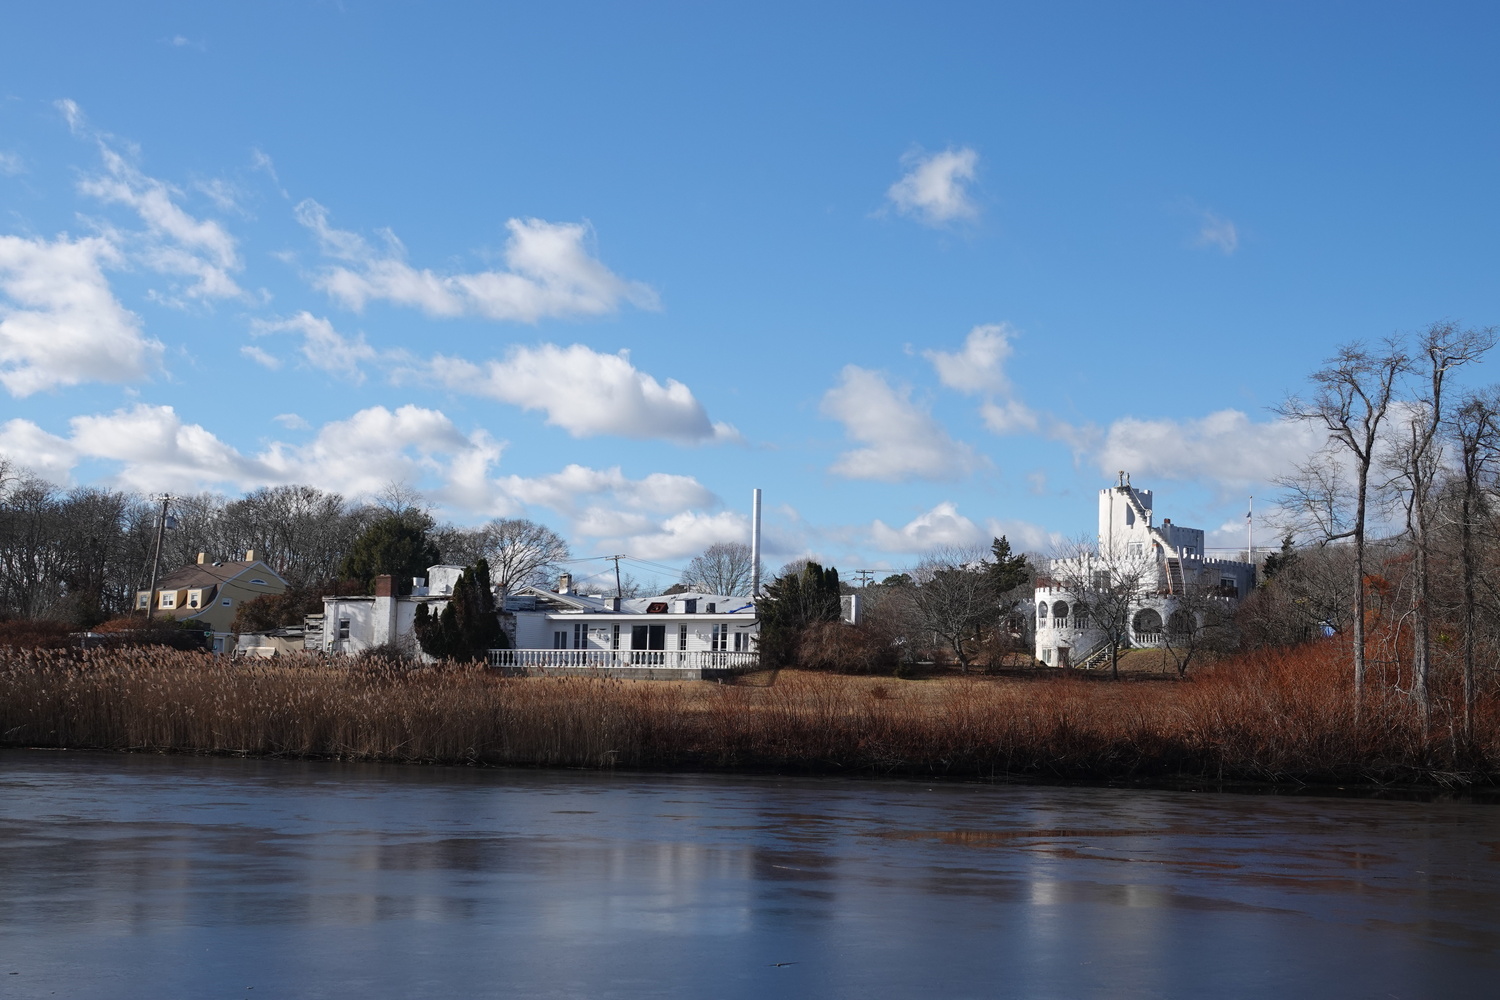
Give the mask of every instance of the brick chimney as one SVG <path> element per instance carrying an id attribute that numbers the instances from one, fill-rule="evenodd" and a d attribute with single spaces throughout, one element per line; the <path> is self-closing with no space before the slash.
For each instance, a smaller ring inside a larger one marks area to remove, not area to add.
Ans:
<path id="1" fill-rule="evenodd" d="M 388 574 L 377 575 L 375 582 L 375 597 L 391 597 L 395 596 L 393 575 Z"/>

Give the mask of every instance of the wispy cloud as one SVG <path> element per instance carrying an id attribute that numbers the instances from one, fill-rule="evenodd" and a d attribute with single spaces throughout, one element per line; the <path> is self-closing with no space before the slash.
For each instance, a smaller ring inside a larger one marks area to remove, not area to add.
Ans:
<path id="1" fill-rule="evenodd" d="M 1227 256 L 1232 254 L 1237 250 L 1239 239 L 1237 228 L 1232 221 L 1207 210 L 1201 210 L 1200 228 L 1195 240 L 1195 245 L 1202 248 L 1216 248 Z"/>
<path id="2" fill-rule="evenodd" d="M 78 191 L 107 204 L 118 204 L 131 209 L 145 226 L 145 230 L 128 232 L 101 225 L 102 234 L 132 259 L 161 274 L 184 276 L 195 280 L 180 293 L 194 299 L 239 297 L 244 294 L 230 274 L 243 268 L 235 239 L 218 221 L 196 218 L 179 205 L 183 191 L 140 170 L 131 156 L 118 151 L 110 137 L 91 128 L 76 102 L 64 99 L 55 104 L 75 134 L 95 141 L 104 166 L 103 172 L 81 178 Z M 169 304 L 180 304 L 175 293 L 156 296 Z M 217 200 L 229 192 L 223 187 L 208 193 Z"/>
<path id="3" fill-rule="evenodd" d="M 357 384 L 366 380 L 362 365 L 379 360 L 404 360 L 407 356 L 403 351 L 382 352 L 371 346 L 362 333 L 347 336 L 337 331 L 329 320 L 303 311 L 289 318 L 270 320 L 253 320 L 251 325 L 252 335 L 260 337 L 280 333 L 290 333 L 301 336 L 299 351 L 304 366 L 328 372 Z M 270 357 L 261 348 L 250 346 L 241 350 L 260 361 L 260 356 Z"/>
<path id="4" fill-rule="evenodd" d="M 12 152 L 0 150 L 0 175 L 13 176 L 19 175 L 25 171 L 25 164 L 20 155 Z"/>
<path id="5" fill-rule="evenodd" d="M 1008 323 L 975 326 L 969 333 L 962 348 L 958 352 L 924 351 L 923 356 L 932 363 L 942 385 L 964 394 L 984 396 L 980 412 L 988 428 L 998 434 L 1037 430 L 1038 416 L 1015 396 L 1011 382 L 1005 370 L 1005 363 L 1013 353 L 1012 341 L 1018 334 Z"/>
<path id="6" fill-rule="evenodd" d="M 932 154 L 912 153 L 902 158 L 908 171 L 887 190 L 887 200 L 902 214 L 910 216 L 929 226 L 941 226 L 957 220 L 977 218 L 979 211 L 968 190 L 968 185 L 974 180 L 979 157 L 976 151 L 968 147 L 959 147 Z"/>
<path id="7" fill-rule="evenodd" d="M 846 478 L 896 482 L 918 479 L 949 480 L 960 478 L 983 464 L 970 446 L 954 440 L 931 414 L 912 400 L 910 387 L 892 387 L 881 373 L 849 364 L 841 372 L 837 384 L 826 393 L 821 404 L 823 413 L 843 424 L 847 437 L 865 446 L 842 453 L 829 471 Z"/>
<path id="8" fill-rule="evenodd" d="M 375 299 L 418 308 L 431 317 L 478 316 L 495 320 L 534 322 L 542 318 L 607 314 L 626 304 L 648 309 L 658 308 L 657 294 L 646 284 L 620 278 L 589 252 L 586 244 L 589 231 L 585 225 L 552 223 L 538 219 L 510 219 L 506 225 L 509 235 L 503 255 L 508 269 L 450 274 L 415 268 L 405 261 L 405 249 L 392 231 L 383 231 L 385 246 L 378 251 L 357 234 L 332 227 L 325 207 L 308 199 L 296 206 L 297 219 L 315 235 L 325 256 L 341 262 L 324 268 L 315 275 L 314 284 L 346 307 L 358 311 Z"/>

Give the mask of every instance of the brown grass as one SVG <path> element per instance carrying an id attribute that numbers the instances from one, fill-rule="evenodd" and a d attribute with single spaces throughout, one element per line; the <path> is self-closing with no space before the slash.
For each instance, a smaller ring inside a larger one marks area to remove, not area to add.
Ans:
<path id="1" fill-rule="evenodd" d="M 475 666 L 446 665 L 416 669 L 301 658 L 245 662 L 156 649 L 73 652 L 0 649 L 0 744 L 425 762 L 604 767 L 801 769 L 846 772 L 1066 778 L 1156 778 L 1325 782 L 1491 783 L 1500 772 L 1500 706 L 1491 695 L 1480 706 L 1476 740 L 1466 744 L 1455 735 L 1446 705 L 1426 730 L 1403 697 L 1373 697 L 1356 723 L 1341 657 L 1331 647 L 1309 646 L 1231 658 L 1184 681 L 1146 680 L 1112 683 L 1075 674 L 906 681 L 785 671 L 744 684 L 507 678 Z"/>

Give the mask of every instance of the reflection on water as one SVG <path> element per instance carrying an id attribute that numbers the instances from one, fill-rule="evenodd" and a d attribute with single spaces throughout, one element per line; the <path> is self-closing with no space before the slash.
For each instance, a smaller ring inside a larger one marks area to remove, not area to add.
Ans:
<path id="1" fill-rule="evenodd" d="M 0 996 L 28 997 L 259 997 L 906 997 L 1489 996 L 1500 971 L 1500 808 L 1486 805 L 834 780 L 419 769 L 354 765 L 0 752 Z"/>

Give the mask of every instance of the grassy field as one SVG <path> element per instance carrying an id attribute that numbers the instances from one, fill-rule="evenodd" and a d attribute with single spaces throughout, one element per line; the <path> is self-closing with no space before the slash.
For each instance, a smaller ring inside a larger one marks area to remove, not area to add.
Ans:
<path id="1" fill-rule="evenodd" d="M 1396 693 L 1370 699 L 1356 721 L 1341 655 L 1331 647 L 1310 646 L 1230 658 L 1179 682 L 1138 656 L 1121 682 L 1057 670 L 905 680 L 784 671 L 747 676 L 735 683 L 509 678 L 467 664 L 405 669 L 314 659 L 232 661 L 155 649 L 78 653 L 0 650 L 0 745 L 240 754 L 460 764 L 719 769 L 746 768 L 877 774 L 1239 780 L 1318 783 L 1391 782 L 1491 785 L 1500 774 L 1500 707 L 1492 695 L 1481 701 L 1475 740 L 1464 741 L 1445 707 L 1427 727 Z"/>

